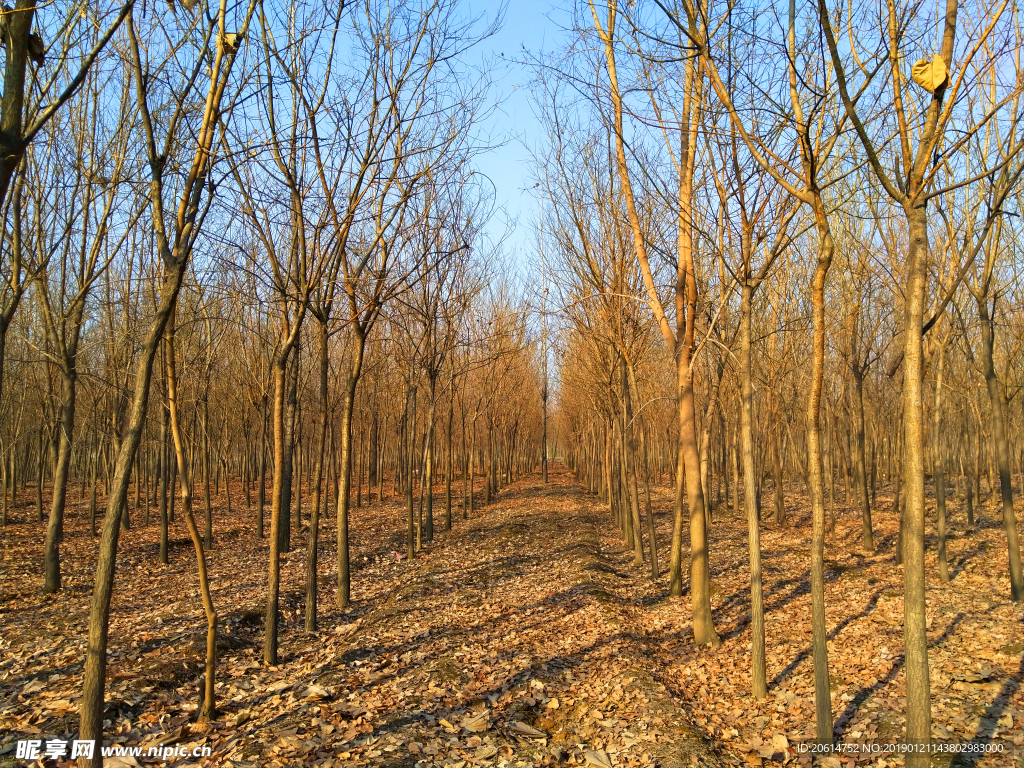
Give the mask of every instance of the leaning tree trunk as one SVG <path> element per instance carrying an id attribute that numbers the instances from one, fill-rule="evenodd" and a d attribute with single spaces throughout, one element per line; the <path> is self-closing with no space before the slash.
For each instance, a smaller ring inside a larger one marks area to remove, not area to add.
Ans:
<path id="1" fill-rule="evenodd" d="M 112 596 L 122 508 L 127 501 L 128 486 L 147 411 L 154 360 L 185 272 L 186 260 L 181 260 L 165 274 L 158 307 L 139 352 L 131 410 L 126 430 L 117 458 L 107 501 L 98 550 L 95 582 L 91 600 L 80 712 L 79 739 L 101 742 L 102 737 L 110 604 Z M 99 768 L 102 764 L 102 755 L 97 748 L 91 764 Z"/>
<path id="2" fill-rule="evenodd" d="M 212 602 L 204 547 L 193 513 L 192 478 L 186 452 L 178 405 L 175 348 L 175 318 L 173 310 L 167 324 L 165 338 L 167 391 L 171 428 L 181 484 L 182 509 L 197 558 L 201 596 L 207 620 L 207 639 L 204 694 L 198 717 L 199 722 L 216 719 L 215 687 L 216 667 L 216 646 L 218 617 Z"/>
<path id="3" fill-rule="evenodd" d="M 234 60 L 234 49 L 219 45 L 212 66 L 204 114 L 200 123 L 195 156 L 182 194 L 173 244 L 169 240 L 162 208 L 154 201 L 153 220 L 163 264 L 163 275 L 155 314 L 139 351 L 131 413 L 112 476 L 97 558 L 96 577 L 92 595 L 81 701 L 79 739 L 102 743 L 106 662 L 110 604 L 112 596 L 120 525 L 132 470 L 146 415 L 154 359 L 168 321 L 173 314 L 183 278 L 188 266 L 203 190 L 208 173 L 215 130 L 220 126 L 220 103 Z M 128 32 L 141 110 L 145 114 L 147 129 L 151 131 L 138 41 L 131 20 L 128 16 Z M 151 186 L 151 200 L 159 201 L 163 195 L 162 168 L 150 142 L 148 156 L 153 174 Z M 96 749 L 90 763 L 97 768 L 103 768 L 102 749 Z M 243 37 L 256 6 L 252 1 L 240 33 Z M 222 16 L 219 31 L 224 32 Z"/>

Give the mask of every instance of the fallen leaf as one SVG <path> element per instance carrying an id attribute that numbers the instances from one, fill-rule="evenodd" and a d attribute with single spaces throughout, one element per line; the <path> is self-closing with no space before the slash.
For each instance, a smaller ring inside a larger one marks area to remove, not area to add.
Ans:
<path id="1" fill-rule="evenodd" d="M 475 733 L 486 731 L 489 727 L 489 714 L 485 711 L 477 715 L 470 715 L 464 718 L 460 724 L 462 728 Z"/>
<path id="2" fill-rule="evenodd" d="M 517 734 L 534 738 L 544 738 L 548 735 L 540 730 L 520 721 L 513 721 L 510 726 L 511 731 Z"/>

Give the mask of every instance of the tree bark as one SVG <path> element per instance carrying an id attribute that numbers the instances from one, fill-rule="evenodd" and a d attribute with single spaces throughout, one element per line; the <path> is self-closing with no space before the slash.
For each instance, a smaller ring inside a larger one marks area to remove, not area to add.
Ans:
<path id="1" fill-rule="evenodd" d="M 945 478 L 944 468 L 945 457 L 942 445 L 943 437 L 941 433 L 942 394 L 946 339 L 940 339 L 937 357 L 932 438 L 933 458 L 933 480 L 936 502 L 939 577 L 941 581 L 948 582 L 950 578 L 948 565 L 946 541 L 947 535 L 946 531 L 947 519 Z"/>
<path id="2" fill-rule="evenodd" d="M 354 328 L 354 342 L 353 356 L 346 388 L 342 414 L 338 497 L 336 504 L 337 528 L 337 559 L 338 575 L 337 604 L 339 609 L 346 610 L 351 598 L 349 537 L 348 531 L 349 523 L 350 490 L 352 471 L 352 417 L 357 386 L 361 374 L 365 345 L 365 334 L 357 324 Z"/>
<path id="3" fill-rule="evenodd" d="M 44 555 L 44 593 L 52 593 L 61 589 L 60 557 L 59 546 L 63 538 L 63 523 L 67 489 L 70 468 L 77 392 L 76 382 L 78 374 L 73 367 L 69 369 L 62 365 L 60 371 L 62 379 L 61 417 L 57 426 L 59 438 L 59 450 L 54 478 L 52 502 L 46 536 Z"/>
<path id="4" fill-rule="evenodd" d="M 808 475 L 812 509 L 811 571 L 812 621 L 812 651 L 814 666 L 816 737 L 820 744 L 831 744 L 833 739 L 833 724 L 829 675 L 823 575 L 825 520 L 821 439 L 821 400 L 824 377 L 826 322 L 825 305 L 825 289 L 828 272 L 833 261 L 834 243 L 820 194 L 815 193 L 812 206 L 819 238 L 819 255 L 812 283 L 813 335 L 811 381 L 808 401 L 807 428 Z"/>
<path id="5" fill-rule="evenodd" d="M 318 428 L 316 478 L 313 496 L 307 554 L 306 585 L 305 628 L 306 632 L 315 632 L 317 628 L 317 611 L 318 589 L 317 581 L 319 524 L 325 458 L 333 454 L 333 446 L 327 451 L 328 403 L 328 374 L 329 370 L 328 349 L 328 334 L 327 321 L 319 323 L 318 343 L 320 368 L 319 373 L 319 397 L 320 421 Z"/>
<path id="6" fill-rule="evenodd" d="M 866 458 L 865 418 L 864 414 L 863 387 L 864 371 L 858 362 L 854 367 L 853 373 L 854 381 L 854 415 L 856 468 L 855 479 L 858 489 L 859 504 L 861 508 L 862 528 L 861 546 L 867 551 L 873 551 L 874 547 L 871 514 L 871 503 L 869 494 Z"/>
<path id="7" fill-rule="evenodd" d="M 196 553 L 201 595 L 207 622 L 207 639 L 204 694 L 198 717 L 199 722 L 216 719 L 215 685 L 216 669 L 216 646 L 218 617 L 212 602 L 204 548 L 193 513 L 193 502 L 192 479 L 186 452 L 178 404 L 175 347 L 175 313 L 173 308 L 166 327 L 164 342 L 165 350 L 168 408 L 174 445 L 181 481 L 182 509 L 190 536 Z"/>
<path id="8" fill-rule="evenodd" d="M 752 691 L 755 699 L 760 700 L 767 695 L 763 587 L 760 555 L 759 512 L 756 502 L 753 427 L 753 391 L 751 353 L 751 307 L 754 289 L 747 281 L 741 287 L 740 345 L 739 353 L 741 386 L 741 424 L 745 506 L 748 526 L 748 541 L 751 581 L 752 683 Z"/>
<path id="9" fill-rule="evenodd" d="M 982 328 L 982 367 L 990 403 L 994 446 L 999 470 L 1000 490 L 1003 512 L 1003 528 L 1007 539 L 1009 572 L 1011 585 L 1011 599 L 1017 602 L 1024 601 L 1024 577 L 1022 569 L 1021 545 L 1013 508 L 1012 481 L 1010 470 L 1010 451 L 1007 437 L 1005 396 L 995 371 L 993 355 L 995 327 L 994 322 L 994 312 L 989 312 L 987 298 L 983 297 L 977 301 Z"/>
<path id="10" fill-rule="evenodd" d="M 428 376 L 429 396 L 430 400 L 426 418 L 425 455 L 423 479 L 421 487 L 425 493 L 425 521 L 424 534 L 427 542 L 432 542 L 434 532 L 433 509 L 433 484 L 435 419 L 436 401 L 436 378 Z"/>
<path id="11" fill-rule="evenodd" d="M 925 447 L 923 378 L 923 325 L 928 273 L 928 239 L 926 202 L 922 199 L 905 206 L 905 212 L 909 228 L 909 245 L 906 270 L 903 402 L 904 418 L 904 539 L 903 543 L 905 596 L 904 637 L 906 665 L 907 707 L 906 742 L 923 749 L 931 740 L 930 685 L 926 615 L 924 527 L 925 499 Z M 928 765 L 927 754 L 920 758 L 913 757 L 907 760 L 908 765 Z"/>
<path id="12" fill-rule="evenodd" d="M 622 391 L 623 407 L 622 433 L 624 454 L 623 459 L 623 468 L 628 482 L 624 484 L 628 502 L 626 514 L 631 516 L 631 526 L 634 553 L 633 564 L 637 566 L 643 566 L 643 541 L 636 476 L 636 461 L 634 453 L 632 400 L 630 394 L 630 386 L 626 358 L 620 355 L 619 361 L 620 375 L 620 386 Z"/>
<path id="13" fill-rule="evenodd" d="M 154 359 L 184 275 L 186 263 L 183 259 L 166 271 L 161 290 L 158 308 L 139 352 L 131 410 L 124 438 L 118 453 L 102 526 L 98 551 L 95 582 L 91 600 L 88 636 L 81 703 L 79 738 L 101 742 L 103 718 L 110 602 L 112 597 L 122 506 L 126 503 L 132 463 L 139 444 L 147 410 Z M 102 754 L 97 748 L 91 763 L 94 768 L 102 768 Z"/>
<path id="14" fill-rule="evenodd" d="M 271 494 L 271 519 L 268 587 L 263 652 L 264 664 L 276 666 L 278 658 L 278 612 L 280 585 L 281 528 L 283 515 L 283 467 L 285 460 L 284 434 L 285 404 L 288 358 L 291 349 L 286 339 L 282 339 L 274 357 L 272 370 L 274 395 L 272 416 L 274 469 Z"/>

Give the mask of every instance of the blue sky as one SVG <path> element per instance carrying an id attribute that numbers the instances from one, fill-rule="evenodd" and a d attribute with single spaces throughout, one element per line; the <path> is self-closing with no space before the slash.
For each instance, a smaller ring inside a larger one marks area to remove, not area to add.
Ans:
<path id="1" fill-rule="evenodd" d="M 565 41 L 564 28 L 568 14 L 565 4 L 531 0 L 518 0 L 506 6 L 503 27 L 496 36 L 487 41 L 486 55 L 495 57 L 499 68 L 495 75 L 494 96 L 501 104 L 482 129 L 496 140 L 504 140 L 504 145 L 479 158 L 476 165 L 495 184 L 497 204 L 505 213 L 499 212 L 490 226 L 491 236 L 498 237 L 510 226 L 517 224 L 505 243 L 505 251 L 521 264 L 531 259 L 535 246 L 531 222 L 535 203 L 529 147 L 536 146 L 542 135 L 535 116 L 530 94 L 531 67 L 521 65 L 524 47 L 531 53 L 550 52 L 563 46 Z M 492 20 L 498 9 L 498 2 L 475 2 L 470 4 L 472 11 L 486 13 Z"/>

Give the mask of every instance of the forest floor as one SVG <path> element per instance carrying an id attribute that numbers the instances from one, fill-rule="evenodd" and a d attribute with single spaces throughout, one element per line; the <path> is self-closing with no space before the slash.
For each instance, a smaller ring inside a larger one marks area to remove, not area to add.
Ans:
<path id="1" fill-rule="evenodd" d="M 546 487 L 535 474 L 513 483 L 465 522 L 457 508 L 454 531 L 443 532 L 443 496 L 435 507 L 438 535 L 410 564 L 394 554 L 404 551 L 404 512 L 397 500 L 352 511 L 353 605 L 344 613 L 335 608 L 333 526 L 324 520 L 320 561 L 320 633 L 303 632 L 305 534 L 293 536 L 293 550 L 283 557 L 280 664 L 261 665 L 268 545 L 255 536 L 252 511 L 217 508 L 210 565 L 214 601 L 221 618 L 217 689 L 219 720 L 195 723 L 205 648 L 205 622 L 198 593 L 195 555 L 180 518 L 173 524 L 169 566 L 158 561 L 158 526 L 137 524 L 121 538 L 111 624 L 107 688 L 108 744 L 210 746 L 202 765 L 544 766 L 810 765 L 813 718 L 808 550 L 810 523 L 794 493 L 787 528 L 764 521 L 762 531 L 769 693 L 760 703 L 750 696 L 749 574 L 745 520 L 717 509 L 711 537 L 712 603 L 721 646 L 693 647 L 689 597 L 667 597 L 671 497 L 667 487 L 655 493 L 662 577 L 652 583 L 648 565 L 636 568 L 602 504 L 557 467 Z M 1021 606 L 1009 602 L 1005 537 L 990 512 L 981 509 L 982 525 L 969 533 L 954 510 L 948 547 L 952 582 L 938 582 L 933 537 L 928 542 L 927 586 L 934 743 L 982 751 L 933 757 L 933 766 L 1021 766 L 1024 684 Z M 0 577 L 0 673 L 5 699 L 0 717 L 0 765 L 14 764 L 17 739 L 75 738 L 95 546 L 76 489 L 63 544 L 64 589 L 56 595 L 40 595 L 43 524 L 35 522 L 31 488 L 3 531 Z M 903 765 L 897 752 L 906 712 L 902 632 L 902 569 L 893 562 L 896 522 L 887 497 L 880 494 L 875 516 L 876 550 L 867 554 L 859 548 L 859 522 L 851 509 L 842 514 L 826 546 L 826 592 L 832 695 L 837 741 L 853 751 L 814 760 L 824 766 Z M 109 765 L 159 764 L 146 756 L 108 760 Z"/>

